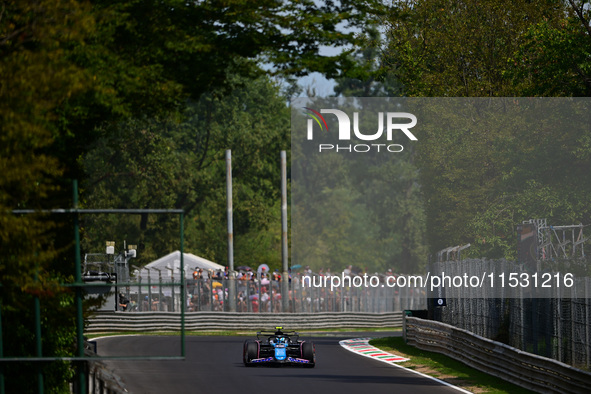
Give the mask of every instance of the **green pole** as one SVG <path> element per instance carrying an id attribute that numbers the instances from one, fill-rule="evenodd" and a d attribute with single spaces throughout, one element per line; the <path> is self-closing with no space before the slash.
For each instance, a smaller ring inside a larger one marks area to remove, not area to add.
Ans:
<path id="1" fill-rule="evenodd" d="M 3 366 L 4 364 L 3 362 L 1 367 L 0 365 L 0 394 L 5 394 L 4 374 L 4 370 Z M 0 358 L 3 358 L 3 338 L 2 327 L 1 308 L 1 304 L 0 307 Z"/>
<path id="2" fill-rule="evenodd" d="M 185 287 L 184 254 L 184 213 L 180 213 L 180 259 L 181 281 L 180 289 L 181 311 L 181 356 L 185 358 L 185 292 Z M 174 294 L 174 288 L 173 291 Z"/>
<path id="3" fill-rule="evenodd" d="M 76 293 L 75 297 L 76 311 L 77 353 L 77 357 L 84 357 L 84 338 L 83 329 L 84 323 L 83 319 L 82 296 L 82 288 L 80 287 L 82 283 L 81 261 L 80 254 L 79 214 L 75 212 L 74 217 L 75 254 L 75 277 Z M 81 362 L 77 369 L 79 388 L 79 393 L 86 393 L 86 383 L 84 366 Z M 78 209 L 78 185 L 77 180 L 73 180 L 73 205 L 74 209 Z"/>
<path id="4" fill-rule="evenodd" d="M 41 322 L 40 301 L 39 296 L 35 294 L 34 301 L 35 329 L 36 357 L 42 357 L 42 350 L 41 327 Z M 37 372 L 38 394 L 44 394 L 44 386 L 42 369 L 42 365 L 37 365 Z M 38 262 L 35 274 L 35 282 L 38 282 L 39 270 Z"/>

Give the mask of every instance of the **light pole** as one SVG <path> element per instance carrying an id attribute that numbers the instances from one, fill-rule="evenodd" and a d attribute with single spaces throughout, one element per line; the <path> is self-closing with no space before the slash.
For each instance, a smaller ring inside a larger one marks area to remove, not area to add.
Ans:
<path id="1" fill-rule="evenodd" d="M 286 151 L 280 151 L 281 171 L 281 214 L 282 236 L 281 248 L 282 250 L 282 272 L 281 276 L 282 284 L 281 282 L 282 312 L 289 312 L 289 283 L 288 260 L 288 230 L 287 195 L 287 180 Z"/>
<path id="2" fill-rule="evenodd" d="M 106 241 L 106 255 L 115 255 L 115 241 Z M 115 279 L 115 285 L 114 306 L 114 310 L 117 311 L 119 310 L 119 292 L 117 286 L 117 277 Z M 111 272 L 106 272 L 105 274 L 107 278 L 107 282 L 110 282 L 112 272 L 112 269 L 109 269 L 109 263 L 110 258 L 107 258 L 106 270 Z M 103 268 L 101 263 L 98 274 L 99 277 L 103 276 Z M 115 260 L 113 257 L 113 265 L 116 265 Z M 115 268 L 115 276 L 117 276 L 117 272 L 116 267 Z M 109 290 L 110 292 L 110 287 Z"/>
<path id="3" fill-rule="evenodd" d="M 234 237 L 233 228 L 233 201 L 232 197 L 233 193 L 232 184 L 232 165 L 231 150 L 226 150 L 226 164 L 227 186 L 227 222 L 228 244 L 228 290 L 229 312 L 236 312 L 236 285 L 234 267 L 234 258 L 233 241 Z M 223 284 L 226 281 L 222 281 Z"/>

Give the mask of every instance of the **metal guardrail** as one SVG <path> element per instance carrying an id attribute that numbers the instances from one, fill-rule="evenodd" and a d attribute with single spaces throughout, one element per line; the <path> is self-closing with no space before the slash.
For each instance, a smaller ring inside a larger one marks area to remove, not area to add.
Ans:
<path id="1" fill-rule="evenodd" d="M 565 283 L 564 279 L 570 270 L 580 270 L 591 265 L 591 259 L 584 260 L 544 261 L 544 271 L 532 271 L 523 264 L 505 260 L 475 259 L 434 263 L 430 268 L 431 275 L 440 275 L 443 271 L 447 277 L 465 276 L 507 278 L 513 273 L 519 273 L 519 278 L 529 278 L 529 284 L 523 283 L 513 287 L 514 283 L 508 286 L 499 286 L 497 280 L 496 291 L 487 285 L 476 287 L 463 287 L 447 286 L 445 290 L 446 307 L 435 309 L 434 320 L 452 325 L 491 339 L 503 334 L 507 339 L 507 344 L 516 348 L 545 357 L 551 358 L 584 370 L 591 370 L 591 278 L 581 276 Z M 544 288 L 540 287 L 542 280 L 536 286 L 534 276 L 541 278 L 552 278 L 553 284 L 546 283 Z"/>
<path id="2" fill-rule="evenodd" d="M 443 323 L 406 316 L 404 320 L 404 336 L 407 343 L 423 350 L 438 352 L 460 361 L 472 367 L 520 386 L 538 392 L 561 393 L 587 393 L 591 384 L 591 373 L 573 367 L 558 361 L 525 352 L 502 343 L 487 339 L 464 330 Z"/>
<path id="3" fill-rule="evenodd" d="M 273 327 L 279 325 L 297 330 L 341 328 L 385 328 L 402 326 L 402 311 L 385 313 L 363 313 L 331 312 L 310 314 L 306 313 L 243 313 L 221 312 L 185 312 L 185 331 L 224 330 L 257 330 L 267 327 Z M 116 312 L 101 312 L 87 319 L 86 333 L 113 332 L 143 332 L 166 331 L 179 331 L 181 327 L 181 313 L 169 312 L 140 312 L 136 313 Z"/>
<path id="4" fill-rule="evenodd" d="M 71 384 L 70 393 L 76 393 L 83 392 L 87 394 L 125 394 L 128 392 L 121 378 L 109 367 L 103 362 L 99 360 L 92 360 L 96 355 L 96 342 L 92 341 L 85 341 L 84 355 L 89 358 L 84 361 L 85 378 L 86 382 L 85 389 L 87 391 L 82 391 L 77 380 Z"/>
<path id="5" fill-rule="evenodd" d="M 103 363 L 99 362 L 88 361 L 87 379 L 88 379 L 87 385 L 88 393 L 99 394 L 122 394 L 127 393 L 124 383 L 121 381 L 120 377 Z"/>

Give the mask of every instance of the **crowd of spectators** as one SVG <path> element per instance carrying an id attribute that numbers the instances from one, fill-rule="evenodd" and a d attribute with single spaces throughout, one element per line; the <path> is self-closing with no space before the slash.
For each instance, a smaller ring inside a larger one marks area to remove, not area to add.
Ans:
<path id="1" fill-rule="evenodd" d="M 255 272 L 250 269 L 236 271 L 236 310 L 240 312 L 281 312 L 283 307 L 282 300 L 282 274 L 277 270 L 271 272 L 264 267 Z M 222 271 L 205 271 L 197 267 L 193 273 L 193 280 L 187 280 L 187 289 L 188 293 L 187 306 L 187 311 L 212 310 L 220 311 L 227 310 L 224 304 L 228 302 L 229 293 L 228 288 L 229 271 L 227 267 Z M 302 287 L 303 277 L 312 276 L 331 277 L 331 268 L 322 268 L 316 273 L 307 265 L 301 271 L 293 272 L 289 269 L 288 274 L 289 289 L 288 294 L 288 303 L 290 311 L 299 310 L 306 308 L 323 309 L 336 311 L 340 309 L 337 302 L 324 302 L 330 299 L 341 300 L 341 289 L 332 292 L 327 288 L 313 289 Z M 342 274 L 350 276 L 363 275 L 362 270 L 355 270 L 351 265 L 342 270 Z M 393 276 L 393 270 L 389 269 L 383 274 L 376 274 L 381 277 Z"/>
<path id="2" fill-rule="evenodd" d="M 289 270 L 287 274 L 289 311 L 341 311 L 344 307 L 343 303 L 349 303 L 360 302 L 363 291 L 371 292 L 371 289 L 355 289 L 356 300 L 353 299 L 351 289 L 337 288 L 332 291 L 328 288 L 312 288 L 303 285 L 303 277 L 329 277 L 333 275 L 357 276 L 364 275 L 364 271 L 348 265 L 340 272 L 332 274 L 330 268 L 320 268 L 317 272 L 313 272 L 309 265 L 295 271 Z M 272 271 L 262 265 L 257 271 L 242 267 L 234 273 L 236 312 L 283 312 L 282 275 L 278 270 Z M 186 279 L 186 311 L 229 311 L 230 283 L 230 272 L 227 266 L 224 270 L 208 270 L 196 267 L 190 277 Z M 130 295 L 129 290 L 119 295 L 118 310 L 129 311 L 178 311 L 180 299 L 179 294 L 174 295 L 169 289 L 167 294 L 160 285 L 153 285 L 149 296 L 144 292 Z M 384 279 L 388 276 L 393 276 L 393 270 L 389 269 L 382 273 L 372 274 Z"/>

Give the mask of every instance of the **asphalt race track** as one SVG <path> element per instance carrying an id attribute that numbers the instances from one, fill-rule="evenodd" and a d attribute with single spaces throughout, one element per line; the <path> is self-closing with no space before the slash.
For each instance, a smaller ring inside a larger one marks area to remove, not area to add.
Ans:
<path id="1" fill-rule="evenodd" d="M 460 393 L 457 390 L 411 372 L 381 362 L 357 355 L 342 348 L 339 344 L 339 340 L 365 336 L 377 336 L 376 333 L 340 333 L 336 336 L 302 337 L 316 343 L 316 368 L 284 367 L 262 367 L 246 368 L 242 362 L 242 346 L 247 337 L 211 336 L 186 336 L 186 360 L 111 360 L 107 362 L 121 379 L 130 393 L 141 394 L 182 393 L 205 393 L 242 394 L 267 392 L 287 394 L 316 393 L 361 393 L 365 394 L 384 393 Z M 118 356 L 180 356 L 180 338 L 168 336 L 121 336 L 97 339 L 99 355 Z M 379 333 L 384 336 L 389 334 Z"/>

